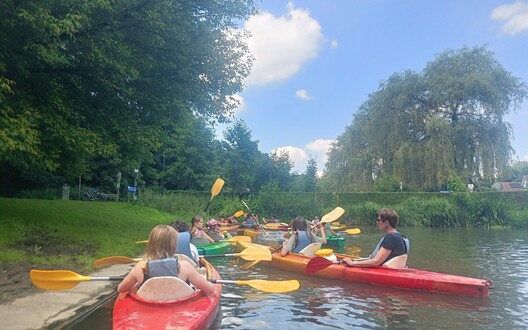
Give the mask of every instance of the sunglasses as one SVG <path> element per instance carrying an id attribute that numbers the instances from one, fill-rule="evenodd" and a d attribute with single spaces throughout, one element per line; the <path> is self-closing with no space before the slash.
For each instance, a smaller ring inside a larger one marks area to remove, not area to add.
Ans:
<path id="1" fill-rule="evenodd" d="M 383 220 L 379 218 L 378 217 L 377 222 L 386 222 L 386 220 Z"/>

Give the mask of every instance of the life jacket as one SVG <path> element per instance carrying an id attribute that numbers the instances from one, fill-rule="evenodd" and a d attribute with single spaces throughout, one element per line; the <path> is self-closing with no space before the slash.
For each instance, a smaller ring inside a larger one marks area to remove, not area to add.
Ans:
<path id="1" fill-rule="evenodd" d="M 297 253 L 298 253 L 307 246 L 312 243 L 312 241 L 311 236 L 308 235 L 306 231 L 298 231 L 297 236 L 297 244 L 294 248 L 292 252 Z"/>
<path id="2" fill-rule="evenodd" d="M 247 218 L 246 221 L 246 226 L 251 226 L 256 225 L 256 220 L 253 218 Z"/>
<path id="3" fill-rule="evenodd" d="M 176 251 L 177 254 L 183 254 L 187 256 L 192 259 L 193 259 L 192 253 L 190 247 L 191 240 L 192 236 L 190 232 L 178 232 L 178 237 Z"/>
<path id="4" fill-rule="evenodd" d="M 326 237 L 333 236 L 333 235 L 330 228 L 325 227 L 324 229 L 325 235 Z"/>
<path id="5" fill-rule="evenodd" d="M 151 278 L 163 276 L 169 276 L 178 277 L 178 258 L 166 258 L 164 259 L 156 260 L 152 260 L 147 262 L 147 267 L 148 271 L 144 275 L 144 283 L 147 279 Z"/>
<path id="6" fill-rule="evenodd" d="M 403 240 L 405 249 L 405 254 L 408 254 L 410 250 L 410 242 L 408 238 L 404 235 L 398 232 L 393 232 L 395 233 L 391 233 L 391 235 L 396 235 L 400 237 Z M 384 235 L 380 240 L 372 253 L 369 257 L 369 259 L 373 259 L 378 252 L 381 247 L 382 244 L 385 237 Z"/>

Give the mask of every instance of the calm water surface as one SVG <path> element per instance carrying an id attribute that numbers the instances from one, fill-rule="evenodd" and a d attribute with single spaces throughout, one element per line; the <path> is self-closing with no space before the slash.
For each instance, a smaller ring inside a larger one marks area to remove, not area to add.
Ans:
<path id="1" fill-rule="evenodd" d="M 490 279 L 496 287 L 490 291 L 490 298 L 476 298 L 430 293 L 416 292 L 326 279 L 278 270 L 267 266 L 262 262 L 247 270 L 239 270 L 244 260 L 232 258 L 210 259 L 224 279 L 267 279 L 271 280 L 298 279 L 302 285 L 298 291 L 281 294 L 274 294 L 257 291 L 248 286 L 224 285 L 222 295 L 222 317 L 218 319 L 218 329 L 297 329 L 304 327 L 311 329 L 528 329 L 528 232 L 505 230 L 403 228 L 399 230 L 411 238 L 410 267 L 472 277 Z M 362 228 L 363 234 L 347 237 L 345 248 L 339 251 L 355 255 L 368 256 L 381 236 L 377 228 Z M 67 329 L 111 329 L 112 300 L 79 323 L 72 325 Z M 270 237 L 262 237 L 256 241 L 262 244 L 277 244 L 284 233 L 270 231 Z"/>

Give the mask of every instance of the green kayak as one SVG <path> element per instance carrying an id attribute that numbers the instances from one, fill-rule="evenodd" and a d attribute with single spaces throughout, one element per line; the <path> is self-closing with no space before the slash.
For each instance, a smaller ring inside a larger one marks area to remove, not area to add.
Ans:
<path id="1" fill-rule="evenodd" d="M 344 247 L 345 243 L 345 238 L 344 238 L 340 236 L 328 236 L 327 238 L 326 236 L 327 242 L 326 246 L 325 244 L 324 246 L 325 246 Z"/>
<path id="2" fill-rule="evenodd" d="M 199 255 L 203 256 L 219 254 L 224 254 L 230 251 L 233 245 L 229 242 L 224 242 L 220 241 L 222 242 L 217 242 L 208 244 L 200 245 L 196 245 Z"/>

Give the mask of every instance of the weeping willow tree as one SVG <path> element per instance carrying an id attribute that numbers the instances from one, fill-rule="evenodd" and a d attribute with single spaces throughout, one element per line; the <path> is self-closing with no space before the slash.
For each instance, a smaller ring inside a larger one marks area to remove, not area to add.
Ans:
<path id="1" fill-rule="evenodd" d="M 445 186 L 449 177 L 454 176 L 492 181 L 509 165 L 513 152 L 510 142 L 511 126 L 503 120 L 505 115 L 518 107 L 528 94 L 526 85 L 503 68 L 491 52 L 482 47 L 444 51 L 420 73 L 409 71 L 393 74 L 361 105 L 352 123 L 338 139 L 330 150 L 324 187 L 329 190 L 340 190 L 367 191 L 372 189 L 374 181 L 383 177 L 392 177 L 417 191 L 435 191 Z"/>

